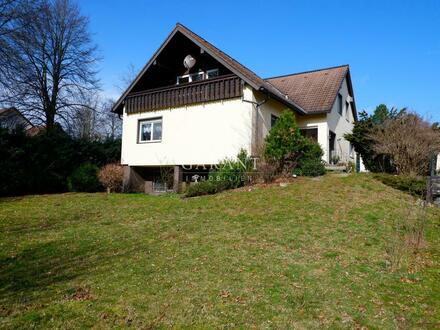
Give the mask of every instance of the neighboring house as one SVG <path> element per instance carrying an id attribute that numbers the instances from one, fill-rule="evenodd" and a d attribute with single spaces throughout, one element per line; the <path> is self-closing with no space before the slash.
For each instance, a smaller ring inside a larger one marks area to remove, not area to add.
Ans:
<path id="1" fill-rule="evenodd" d="M 19 111 L 16 108 L 12 107 L 10 108 L 6 108 L 0 109 L 0 127 L 6 128 L 10 131 L 20 128 L 28 130 L 34 127 L 34 125 Z"/>
<path id="2" fill-rule="evenodd" d="M 194 171 L 195 165 L 214 165 L 226 157 L 233 158 L 242 147 L 252 155 L 258 155 L 265 137 L 283 110 L 288 109 L 295 113 L 298 125 L 303 134 L 319 142 L 324 152 L 323 160 L 329 164 L 337 157 L 346 162 L 355 160 L 354 151 L 349 142 L 344 139 L 344 134 L 350 132 L 357 117 L 353 91 L 348 64 L 341 66 L 263 79 L 211 44 L 182 25 L 178 23 L 171 33 L 116 103 L 111 110 L 123 116 L 122 151 L 121 161 L 125 168 L 125 184 L 139 189 L 146 182 L 147 190 L 151 190 L 152 183 L 161 181 L 164 166 L 174 167 L 174 190 L 183 177 L 186 181 Z"/>
<path id="3" fill-rule="evenodd" d="M 22 113 L 12 106 L 11 108 L 6 108 L 0 109 L 0 127 L 6 128 L 10 131 L 17 129 L 24 129 L 28 136 L 34 136 L 43 130 L 44 130 L 44 126 L 36 126 L 31 123 Z"/>

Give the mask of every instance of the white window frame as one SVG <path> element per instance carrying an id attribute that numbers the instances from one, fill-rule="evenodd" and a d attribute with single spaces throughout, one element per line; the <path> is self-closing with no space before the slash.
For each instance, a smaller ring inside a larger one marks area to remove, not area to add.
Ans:
<path id="1" fill-rule="evenodd" d="M 176 85 L 180 84 L 179 80 L 182 78 L 188 78 L 188 82 L 193 82 L 193 76 L 197 75 L 201 75 L 202 79 L 196 81 L 204 80 L 209 79 L 211 78 L 208 78 L 208 74 L 212 72 L 216 72 L 219 73 L 219 69 L 217 67 L 216 69 L 212 69 L 208 70 L 205 72 L 201 71 L 194 73 L 186 74 L 181 76 L 177 76 L 176 81 Z"/>
<path id="2" fill-rule="evenodd" d="M 162 117 L 158 117 L 160 118 L 156 118 L 140 119 L 138 122 L 138 135 L 137 140 L 138 144 L 162 142 L 163 130 L 163 122 Z M 149 140 L 141 140 L 142 136 L 142 128 L 145 123 L 147 123 L 151 124 L 151 139 Z M 162 128 L 161 137 L 160 139 L 154 139 L 154 124 L 157 123 L 161 123 Z"/>
<path id="3" fill-rule="evenodd" d="M 217 68 L 215 69 L 211 69 L 206 71 L 205 78 L 206 79 L 212 79 L 208 77 L 209 73 L 213 72 L 217 72 L 217 77 L 219 74 L 219 69 Z"/>
<path id="4" fill-rule="evenodd" d="M 198 81 L 206 79 L 205 74 L 203 71 L 199 71 L 199 72 L 188 74 L 180 76 L 177 76 L 176 83 L 176 84 L 180 84 L 179 81 L 179 79 L 184 78 L 188 78 L 188 82 L 192 82 L 193 80 L 193 76 L 197 75 L 201 75 L 202 77 L 202 79 L 198 80 Z"/>

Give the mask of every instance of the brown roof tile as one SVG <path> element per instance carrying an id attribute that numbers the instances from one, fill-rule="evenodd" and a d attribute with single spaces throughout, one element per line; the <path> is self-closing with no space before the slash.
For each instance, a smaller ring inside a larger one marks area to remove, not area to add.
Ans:
<path id="1" fill-rule="evenodd" d="M 321 112 L 330 111 L 343 80 L 348 72 L 348 65 L 323 69 L 265 79 L 283 93 L 287 95 L 291 100 L 297 104 L 308 113 Z"/>

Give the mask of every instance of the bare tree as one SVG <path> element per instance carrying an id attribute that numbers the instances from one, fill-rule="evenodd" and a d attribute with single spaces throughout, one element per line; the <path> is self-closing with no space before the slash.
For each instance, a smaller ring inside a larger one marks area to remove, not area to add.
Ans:
<path id="1" fill-rule="evenodd" d="M 137 69 L 133 63 L 129 63 L 124 72 L 120 75 L 119 79 L 119 83 L 114 86 L 122 93 L 124 92 L 136 77 L 138 73 L 139 70 Z"/>
<path id="2" fill-rule="evenodd" d="M 83 99 L 84 106 L 79 107 L 71 114 L 71 119 L 66 127 L 70 135 L 79 138 L 89 140 L 94 140 L 99 138 L 98 126 L 99 122 L 98 114 L 99 103 L 100 101 L 97 95 L 89 95 Z"/>
<path id="3" fill-rule="evenodd" d="M 380 125 L 370 134 L 370 138 L 374 141 L 374 148 L 377 153 L 390 156 L 399 173 L 411 175 L 425 175 L 428 169 L 430 157 L 440 150 L 440 135 L 434 129 L 431 124 L 424 120 L 417 113 L 405 113 L 395 118 L 386 120 Z"/>
<path id="4" fill-rule="evenodd" d="M 122 132 L 122 121 L 118 114 L 111 112 L 112 107 L 115 101 L 111 99 L 107 99 L 102 102 L 100 106 L 99 118 L 99 129 L 101 137 L 113 140 L 116 139 L 121 138 Z"/>
<path id="5" fill-rule="evenodd" d="M 7 34 L 4 40 L 8 50 L 5 55 L 4 62 L 4 71 L 1 77 L 1 90 L 3 102 L 19 108 L 33 121 L 43 123 L 50 129 L 58 122 L 67 125 L 71 119 L 72 115 L 80 108 L 87 107 L 87 95 L 99 88 L 95 70 L 98 59 L 96 52 L 96 47 L 92 42 L 88 27 L 88 18 L 81 15 L 78 6 L 70 0 L 43 0 L 40 2 L 32 1 L 33 9 L 33 15 L 23 15 L 16 18 L 15 23 L 18 28 Z"/>

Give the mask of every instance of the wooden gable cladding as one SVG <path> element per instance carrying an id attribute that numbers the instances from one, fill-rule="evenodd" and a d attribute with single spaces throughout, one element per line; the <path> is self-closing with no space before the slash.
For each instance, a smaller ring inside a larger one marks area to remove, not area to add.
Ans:
<path id="1" fill-rule="evenodd" d="M 239 97 L 243 96 L 243 88 L 241 79 L 235 75 L 227 75 L 206 80 L 149 90 L 141 92 L 129 94 L 126 99 L 125 103 L 126 111 L 129 114 L 182 106 Z"/>

